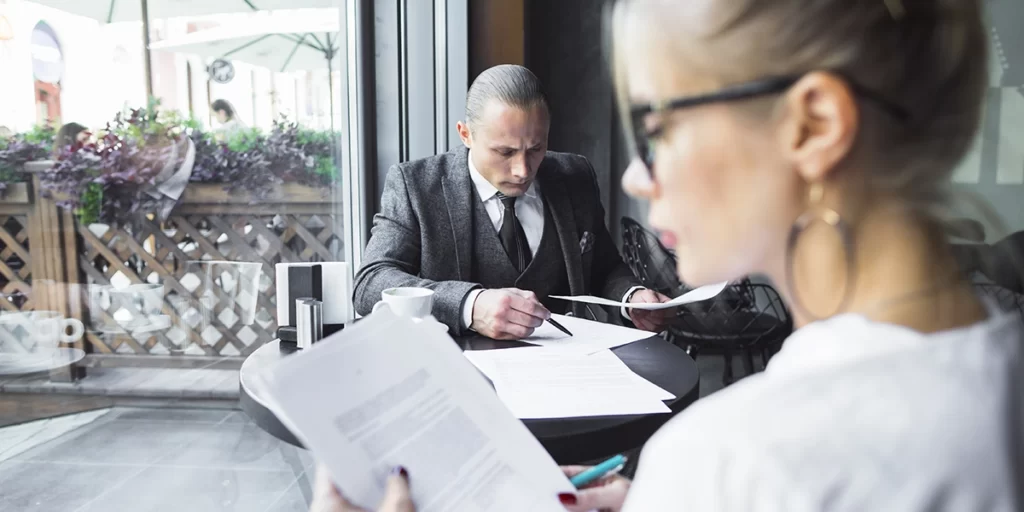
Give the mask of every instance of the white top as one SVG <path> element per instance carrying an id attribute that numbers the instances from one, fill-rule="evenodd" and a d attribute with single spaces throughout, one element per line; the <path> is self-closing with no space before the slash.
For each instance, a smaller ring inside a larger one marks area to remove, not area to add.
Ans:
<path id="1" fill-rule="evenodd" d="M 847 313 L 809 325 L 793 333 L 765 370 L 696 403 L 668 423 L 646 445 L 624 509 L 629 512 L 682 510 L 691 511 L 1015 511 L 1016 489 L 1024 489 L 1024 478 L 1014 470 L 1014 459 L 1024 460 L 1021 346 L 1024 335 L 1018 318 L 995 313 L 990 319 L 970 327 L 929 335 Z"/>
<path id="2" fill-rule="evenodd" d="M 531 251 L 531 255 L 536 255 L 543 234 L 545 217 L 544 206 L 539 186 L 535 179 L 523 196 L 519 197 L 514 206 L 518 220 L 524 231 Z M 467 158 L 470 176 L 492 223 L 496 231 L 500 231 L 503 222 L 504 208 L 497 194 L 499 190 L 484 177 L 474 166 L 471 150 Z M 472 323 L 473 306 L 476 298 L 482 290 L 477 289 L 470 292 L 465 302 L 462 317 L 463 325 L 468 328 Z M 625 295 L 622 302 L 626 302 L 631 294 L 642 287 L 632 287 Z M 623 308 L 621 312 L 624 318 L 629 319 L 628 312 Z"/>

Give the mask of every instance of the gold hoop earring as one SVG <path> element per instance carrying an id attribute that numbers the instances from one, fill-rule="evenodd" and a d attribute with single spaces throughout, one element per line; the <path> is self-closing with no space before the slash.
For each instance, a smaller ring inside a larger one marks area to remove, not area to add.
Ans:
<path id="1" fill-rule="evenodd" d="M 848 225 L 835 210 L 821 204 L 824 194 L 824 187 L 819 183 L 812 183 L 809 192 L 809 208 L 799 216 L 792 226 L 787 240 L 786 253 L 786 274 L 787 286 L 792 297 L 792 304 L 811 320 L 819 320 L 826 317 L 817 317 L 805 307 L 800 301 L 796 285 L 794 271 L 795 249 L 800 236 L 813 224 L 817 221 L 822 221 L 838 232 L 843 244 L 847 268 L 847 276 L 842 300 L 836 310 L 829 317 L 845 310 L 851 298 L 855 281 L 855 261 L 853 251 L 854 242 L 853 234 Z"/>

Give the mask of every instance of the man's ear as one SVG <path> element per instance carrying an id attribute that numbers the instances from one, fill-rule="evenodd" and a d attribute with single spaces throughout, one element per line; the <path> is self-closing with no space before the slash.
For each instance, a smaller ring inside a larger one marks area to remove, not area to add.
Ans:
<path id="1" fill-rule="evenodd" d="M 462 121 L 458 121 L 456 125 L 457 131 L 465 147 L 470 148 L 472 147 L 472 136 L 471 131 L 466 123 Z"/>
<path id="2" fill-rule="evenodd" d="M 828 178 L 833 169 L 851 153 L 860 123 L 856 101 L 848 84 L 837 76 L 822 71 L 808 74 L 791 87 L 785 98 L 785 116 L 780 134 L 783 154 L 792 162 L 805 182 L 819 182 Z"/>

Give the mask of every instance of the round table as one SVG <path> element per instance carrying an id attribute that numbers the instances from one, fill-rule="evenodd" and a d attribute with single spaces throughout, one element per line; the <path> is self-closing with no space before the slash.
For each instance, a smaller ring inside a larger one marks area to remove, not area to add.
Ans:
<path id="1" fill-rule="evenodd" d="M 48 352 L 36 353 L 0 353 L 0 376 L 17 375 L 23 375 L 47 372 L 70 366 L 84 359 L 86 355 L 82 349 L 61 347 Z"/>
<path id="2" fill-rule="evenodd" d="M 559 464 L 575 464 L 591 462 L 639 447 L 659 428 L 673 416 L 698 398 L 699 374 L 695 363 L 683 350 L 658 337 L 652 337 L 613 349 L 613 353 L 633 371 L 676 396 L 674 400 L 666 402 L 672 412 L 661 414 L 555 419 L 530 419 L 523 422 Z M 240 371 L 240 401 L 242 409 L 261 428 L 283 441 L 301 447 L 301 444 L 267 407 L 259 395 L 258 387 L 252 385 L 253 377 L 296 350 L 275 340 L 259 348 L 244 361 Z M 482 350 L 528 346 L 520 342 L 504 342 L 476 336 L 456 339 L 464 350 Z"/>

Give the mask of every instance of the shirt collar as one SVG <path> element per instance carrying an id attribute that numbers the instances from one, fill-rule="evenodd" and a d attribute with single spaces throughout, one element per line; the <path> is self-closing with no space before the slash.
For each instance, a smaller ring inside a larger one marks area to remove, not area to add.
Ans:
<path id="1" fill-rule="evenodd" d="M 472 158 L 472 151 L 470 150 L 467 158 L 470 176 L 483 203 L 491 199 L 499 192 L 498 189 L 479 173 L 474 164 Z M 535 179 L 527 190 L 524 196 L 534 199 L 539 198 L 539 187 Z"/>
<path id="2" fill-rule="evenodd" d="M 797 330 L 786 339 L 782 349 L 771 359 L 765 373 L 774 376 L 822 370 L 858 363 L 871 358 L 918 352 L 935 354 L 946 347 L 961 352 L 966 349 L 962 340 L 978 340 L 992 338 L 1019 339 L 1020 333 L 1014 318 L 1000 311 L 997 305 L 986 302 L 989 318 L 972 325 L 936 333 L 924 334 L 901 326 L 873 321 L 854 313 L 847 313 L 814 322 Z M 1015 334 L 1011 333 L 1015 329 L 1019 331 Z"/>

